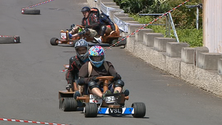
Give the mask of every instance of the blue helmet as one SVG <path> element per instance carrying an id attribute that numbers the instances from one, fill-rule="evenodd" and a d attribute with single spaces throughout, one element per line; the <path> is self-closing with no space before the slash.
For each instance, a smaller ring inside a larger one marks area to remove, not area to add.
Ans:
<path id="1" fill-rule="evenodd" d="M 92 46 L 89 50 L 89 59 L 92 64 L 93 65 L 98 68 L 99 67 L 102 65 L 105 59 L 105 53 L 104 49 L 100 46 Z"/>

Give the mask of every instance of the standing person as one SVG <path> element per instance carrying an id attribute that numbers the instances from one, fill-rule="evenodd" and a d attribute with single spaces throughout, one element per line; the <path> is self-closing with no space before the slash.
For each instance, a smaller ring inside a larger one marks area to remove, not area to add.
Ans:
<path id="1" fill-rule="evenodd" d="M 94 94 L 104 99 L 104 96 L 105 98 L 106 94 L 110 94 L 111 92 L 110 90 L 106 91 L 103 95 L 103 91 L 100 85 L 99 84 L 99 80 L 95 78 L 97 77 L 102 76 L 112 76 L 114 77 L 111 84 L 110 84 L 109 88 L 112 89 L 113 86 L 114 92 L 114 93 L 118 93 L 122 92 L 122 89 L 124 85 L 124 83 L 121 79 L 121 77 L 116 71 L 114 67 L 111 62 L 107 61 L 105 61 L 105 53 L 104 49 L 100 46 L 92 46 L 89 50 L 89 62 L 84 64 L 80 69 L 79 72 L 79 77 L 78 84 L 81 85 L 88 85 L 90 91 Z M 89 73 L 89 67 L 91 67 L 91 73 Z"/>
<path id="2" fill-rule="evenodd" d="M 87 41 L 83 39 L 78 40 L 75 44 L 75 47 L 76 55 L 71 57 L 69 60 L 69 66 L 68 70 L 66 74 L 66 79 L 68 84 L 67 84 L 66 88 L 69 92 L 70 88 L 72 91 L 78 91 L 78 89 L 77 85 L 75 81 L 78 79 L 79 70 L 83 64 L 87 62 L 88 60 L 89 62 L 88 55 L 88 49 L 89 49 Z"/>

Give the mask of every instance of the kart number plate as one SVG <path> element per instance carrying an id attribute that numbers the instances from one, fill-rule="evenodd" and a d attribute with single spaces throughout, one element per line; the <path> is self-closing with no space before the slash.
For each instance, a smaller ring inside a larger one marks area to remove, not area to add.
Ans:
<path id="1" fill-rule="evenodd" d="M 109 108 L 109 113 L 112 114 L 122 114 L 122 108 Z"/>
<path id="2" fill-rule="evenodd" d="M 66 33 L 61 33 L 61 39 L 66 39 Z"/>

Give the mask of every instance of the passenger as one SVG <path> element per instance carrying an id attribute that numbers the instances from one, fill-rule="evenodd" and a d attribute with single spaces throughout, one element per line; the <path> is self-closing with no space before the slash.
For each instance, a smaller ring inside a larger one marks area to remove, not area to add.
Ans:
<path id="1" fill-rule="evenodd" d="M 111 92 L 110 90 L 114 89 L 113 91 L 114 93 L 118 93 L 122 92 L 122 89 L 124 85 L 124 83 L 121 79 L 121 77 L 116 71 L 114 68 L 114 67 L 111 62 L 107 61 L 105 61 L 105 53 L 104 49 L 100 46 L 92 46 L 89 50 L 89 62 L 84 64 L 79 71 L 79 75 L 78 84 L 81 85 L 88 85 L 90 92 L 94 94 L 103 99 L 107 95 L 105 94 L 110 94 Z M 99 80 L 95 78 L 99 77 L 100 76 L 112 76 L 114 77 L 109 86 L 109 90 L 104 93 L 104 94 L 102 93 L 103 91 L 100 85 L 99 84 Z M 90 68 L 88 67 L 91 67 L 91 70 L 89 70 Z"/>
<path id="2" fill-rule="evenodd" d="M 102 36 L 103 38 L 105 34 L 108 35 L 109 35 L 115 32 L 116 29 L 114 24 L 109 17 L 109 16 L 102 12 L 101 11 L 100 18 L 100 26 L 101 24 L 100 28 L 100 32 L 99 33 L 100 37 L 99 38 L 95 38 L 96 40 L 100 42 L 101 40 L 102 42 Z"/>
<path id="3" fill-rule="evenodd" d="M 68 90 L 72 89 L 72 91 L 78 91 L 78 87 L 75 81 L 78 79 L 79 70 L 83 64 L 87 62 L 88 60 L 89 62 L 88 55 L 88 49 L 89 49 L 87 41 L 83 40 L 85 39 L 81 39 L 79 40 L 75 43 L 75 47 L 76 55 L 70 58 L 69 61 L 69 67 L 66 74 L 66 78 L 68 85 L 67 83 L 66 89 Z"/>

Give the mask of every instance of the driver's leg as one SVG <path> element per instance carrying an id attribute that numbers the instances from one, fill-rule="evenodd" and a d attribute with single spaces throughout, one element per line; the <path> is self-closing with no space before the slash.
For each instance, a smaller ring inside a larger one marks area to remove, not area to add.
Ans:
<path id="1" fill-rule="evenodd" d="M 79 26 L 75 26 L 69 33 L 73 35 L 74 34 L 78 33 L 80 27 Z"/>
<path id="2" fill-rule="evenodd" d="M 94 88 L 91 90 L 93 94 L 97 95 L 97 96 L 102 98 L 102 94 L 103 95 L 99 88 Z"/>
<path id="3" fill-rule="evenodd" d="M 102 25 L 100 31 L 99 35 L 102 37 L 103 37 L 105 33 L 107 28 L 106 25 Z"/>
<path id="4" fill-rule="evenodd" d="M 120 92 L 118 93 L 122 92 L 122 89 L 124 85 L 124 82 L 120 79 L 116 81 L 115 80 L 114 87 L 114 93 L 117 93 Z"/>
<path id="5" fill-rule="evenodd" d="M 91 81 L 88 83 L 89 89 L 93 94 L 97 95 L 97 96 L 102 98 L 102 93 L 100 89 L 99 90 L 99 86 L 95 81 Z"/>
<path id="6" fill-rule="evenodd" d="M 114 93 L 118 93 L 122 92 L 122 87 L 115 87 L 114 89 Z"/>

